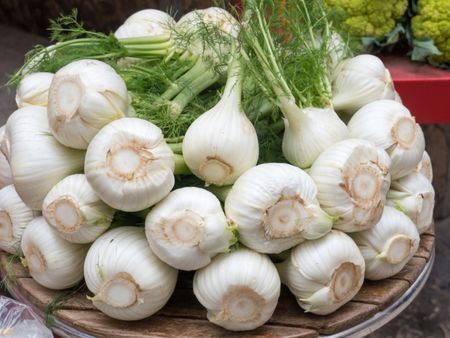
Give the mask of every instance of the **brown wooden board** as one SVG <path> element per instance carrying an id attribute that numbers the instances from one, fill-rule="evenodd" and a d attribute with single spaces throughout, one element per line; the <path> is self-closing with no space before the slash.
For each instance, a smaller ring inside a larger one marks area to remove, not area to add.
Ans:
<path id="1" fill-rule="evenodd" d="M 325 316 L 320 316 L 304 313 L 295 301 L 295 297 L 283 285 L 277 309 L 267 324 L 256 330 L 246 333 L 229 332 L 208 322 L 206 318 L 206 311 L 196 299 L 192 290 L 193 273 L 180 272 L 176 290 L 165 307 L 152 317 L 136 322 L 126 322 L 112 319 L 95 309 L 87 297 L 88 291 L 83 289 L 57 307 L 54 314 L 59 320 L 76 329 L 100 337 L 194 337 L 316 337 L 320 334 L 332 334 L 345 330 L 366 320 L 387 307 L 400 297 L 419 276 L 431 254 L 434 243 L 434 232 L 432 228 L 421 236 L 421 242 L 417 253 L 398 275 L 381 281 L 366 281 L 354 299 L 332 314 Z M 49 290 L 37 284 L 18 261 L 11 261 L 6 253 L 0 253 L 0 269 L 4 275 L 7 270 L 14 273 L 15 277 L 10 283 L 22 296 L 42 311 L 57 297 L 65 292 Z"/>

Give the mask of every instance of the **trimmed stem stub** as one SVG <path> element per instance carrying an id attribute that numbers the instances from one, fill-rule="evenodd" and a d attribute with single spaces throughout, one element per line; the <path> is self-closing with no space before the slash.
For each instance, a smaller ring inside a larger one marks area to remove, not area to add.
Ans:
<path id="1" fill-rule="evenodd" d="M 206 160 L 200 165 L 199 170 L 201 176 L 205 182 L 209 184 L 213 184 L 221 186 L 227 181 L 234 171 L 232 166 L 218 156 L 207 156 Z"/>
<path id="2" fill-rule="evenodd" d="M 362 277 L 362 269 L 358 266 L 351 262 L 344 262 L 337 267 L 332 274 L 332 278 L 329 284 L 329 287 L 337 303 L 344 300 L 354 291 Z"/>
<path id="3" fill-rule="evenodd" d="M 408 116 L 402 116 L 396 120 L 391 130 L 391 134 L 393 139 L 400 147 L 408 149 L 413 145 L 416 138 L 417 131 L 416 124 L 414 117 Z"/>
<path id="4" fill-rule="evenodd" d="M 11 241 L 14 239 L 13 224 L 9 215 L 5 210 L 1 210 L 0 213 L 0 240 L 5 241 Z"/>
<path id="5" fill-rule="evenodd" d="M 282 197 L 273 205 L 266 209 L 263 223 L 264 233 L 266 238 L 268 239 L 287 238 L 299 234 L 304 230 L 302 226 L 303 222 L 308 216 L 304 206 L 304 201 L 298 196 L 294 196 L 292 197 Z"/>
<path id="6" fill-rule="evenodd" d="M 104 303 L 116 308 L 127 308 L 133 305 L 138 301 L 139 297 L 138 297 L 140 289 L 138 285 L 130 274 L 125 272 L 118 273 L 112 278 L 106 281 L 102 286 L 99 292 L 93 299 L 93 301 L 101 301 Z"/>
<path id="7" fill-rule="evenodd" d="M 56 113 L 56 118 L 60 120 L 70 120 L 77 114 L 79 106 L 80 105 L 85 92 L 85 88 L 79 76 L 77 75 L 69 75 L 65 76 L 59 76 L 55 77 L 50 91 L 51 95 L 50 100 L 55 103 Z"/>
<path id="8" fill-rule="evenodd" d="M 106 165 L 114 176 L 123 181 L 128 181 L 148 175 L 148 167 L 153 160 L 155 159 L 153 154 L 147 146 L 138 142 L 132 141 L 127 144 L 121 145 L 112 149 L 109 149 L 106 156 Z"/>
<path id="9" fill-rule="evenodd" d="M 60 232 L 67 233 L 72 233 L 80 229 L 83 219 L 78 203 L 75 199 L 68 195 L 63 195 L 65 196 L 61 196 L 51 203 L 45 211 L 45 216 L 53 221 L 52 223 Z"/>
<path id="10" fill-rule="evenodd" d="M 192 247 L 196 246 L 203 240 L 205 236 L 204 219 L 200 215 L 193 211 L 187 209 L 174 213 L 171 218 L 166 218 L 159 224 L 160 228 L 158 233 L 163 236 L 163 239 L 177 245 Z"/>
<path id="11" fill-rule="evenodd" d="M 262 311 L 265 305 L 265 299 L 254 290 L 247 286 L 234 286 L 223 297 L 223 307 L 222 314 L 224 320 L 229 320 L 242 323 L 258 321 L 257 320 L 261 317 Z"/>
<path id="12" fill-rule="evenodd" d="M 381 255 L 386 262 L 390 264 L 398 264 L 404 261 L 410 254 L 414 246 L 413 241 L 409 237 L 405 235 L 399 234 L 389 239 L 389 240 L 384 247 L 384 249 Z"/>
<path id="13" fill-rule="evenodd" d="M 47 265 L 45 257 L 39 249 L 39 248 L 34 245 L 30 245 L 26 248 L 24 248 L 24 254 L 26 258 L 28 268 L 29 268 L 30 272 L 40 273 L 44 273 L 47 269 Z"/>

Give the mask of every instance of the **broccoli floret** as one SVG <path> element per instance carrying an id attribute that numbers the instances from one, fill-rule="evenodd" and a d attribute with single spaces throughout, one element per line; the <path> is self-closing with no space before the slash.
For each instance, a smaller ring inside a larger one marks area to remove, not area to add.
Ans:
<path id="1" fill-rule="evenodd" d="M 419 14 L 412 18 L 411 26 L 415 38 L 420 39 L 431 39 L 442 54 L 432 56 L 433 61 L 440 63 L 446 63 L 450 62 L 450 0 L 419 0 Z"/>
<path id="2" fill-rule="evenodd" d="M 343 29 L 352 35 L 360 37 L 365 37 L 367 36 L 382 39 L 385 35 L 393 30 L 398 20 L 402 17 L 406 10 L 408 4 L 408 0 L 326 0 L 326 3 L 340 13 L 342 18 L 340 24 Z"/>

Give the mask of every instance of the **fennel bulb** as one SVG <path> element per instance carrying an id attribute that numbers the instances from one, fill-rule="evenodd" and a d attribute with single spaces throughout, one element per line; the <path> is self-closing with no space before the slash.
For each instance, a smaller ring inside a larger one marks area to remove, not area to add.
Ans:
<path id="1" fill-rule="evenodd" d="M 331 230 L 333 219 L 322 210 L 317 201 L 317 189 L 312 179 L 302 170 L 292 165 L 280 163 L 266 163 L 257 166 L 247 171 L 235 182 L 225 201 L 225 212 L 227 216 L 238 228 L 240 242 L 252 249 L 264 253 L 279 253 L 292 247 L 307 239 L 313 239 L 321 237 Z"/>
<path id="2" fill-rule="evenodd" d="M 83 263 L 88 249 L 88 245 L 70 243 L 61 238 L 56 231 L 47 223 L 43 217 L 38 217 L 31 221 L 26 228 L 22 236 L 21 248 L 22 248 L 30 274 L 37 283 L 47 288 L 55 290 L 65 289 L 74 286 L 83 279 Z"/>
<path id="3" fill-rule="evenodd" d="M 435 192 L 433 187 L 429 180 L 422 174 L 418 172 L 412 172 L 412 173 L 392 182 L 390 189 L 387 195 L 388 204 L 393 206 L 406 214 L 415 224 L 420 234 L 424 233 L 430 226 L 433 220 L 433 213 L 435 201 Z"/>
<path id="4" fill-rule="evenodd" d="M 102 127 L 112 121 L 127 115 L 130 103 L 125 83 L 112 67 L 101 61 L 87 59 L 75 61 L 63 67 L 56 72 L 49 90 L 48 117 L 52 132 L 58 141 L 69 147 L 79 149 L 86 149 L 91 140 Z"/>
<path id="5" fill-rule="evenodd" d="M 419 234 L 414 224 L 406 215 L 392 207 L 386 206 L 380 221 L 371 228 L 357 233 L 351 234 L 352 239 L 356 242 L 364 258 L 366 266 L 365 273 L 365 278 L 372 280 L 378 280 L 391 277 L 400 272 L 407 263 L 417 251 L 420 239 Z"/>
<path id="6" fill-rule="evenodd" d="M 143 210 L 155 204 L 167 195 L 174 186 L 174 173 L 175 159 L 171 150 L 165 141 L 161 130 L 155 125 L 147 121 L 137 118 L 123 118 L 110 123 L 99 132 L 90 143 L 86 153 L 85 168 L 85 174 L 89 183 L 101 199 L 110 206 L 116 209 L 130 212 Z"/>
<path id="7" fill-rule="evenodd" d="M 348 113 L 353 113 L 362 107 L 374 101 L 384 99 L 395 100 L 395 91 L 390 73 L 379 58 L 373 55 L 366 54 L 362 54 L 349 59 L 345 60 L 337 67 L 333 76 L 333 92 L 332 103 L 334 108 L 338 111 L 342 111 Z"/>
<path id="8" fill-rule="evenodd" d="M 125 22 L 116 30 L 114 34 L 118 39 L 151 36 L 155 36 L 163 34 L 170 34 L 171 28 L 175 25 L 175 21 L 168 13 L 154 9 L 144 9 L 133 14 L 125 20 Z"/>
<path id="9" fill-rule="evenodd" d="M 326 235 L 318 239 L 301 243 L 291 251 L 290 256 L 287 260 L 277 265 L 281 280 L 295 296 L 298 303 L 305 311 L 320 315 L 326 315 L 335 311 L 353 298 L 362 286 L 364 278 L 365 262 L 358 248 L 351 238 L 343 232 L 333 230 Z"/>
<path id="10" fill-rule="evenodd" d="M 95 295 L 91 299 L 95 307 L 110 317 L 122 320 L 139 320 L 152 315 L 164 306 L 173 292 L 176 284 L 178 271 L 161 261 L 153 253 L 148 245 L 143 228 L 128 226 L 112 229 L 96 239 L 88 251 L 84 265 L 84 274 L 87 287 Z"/>
<path id="11" fill-rule="evenodd" d="M 351 137 L 365 139 L 386 150 L 391 158 L 391 166 L 390 170 L 392 179 L 396 179 L 406 175 L 413 171 L 422 158 L 425 147 L 425 142 L 423 133 L 420 127 L 405 106 L 393 100 L 379 100 L 366 105 L 356 112 L 348 123 L 348 127 Z"/>
<path id="12" fill-rule="evenodd" d="M 164 199 L 152 208 L 145 221 L 146 235 L 152 250 L 162 261 L 180 270 L 196 270 L 209 264 L 212 257 L 221 252 L 227 252 L 231 244 L 237 240 L 233 235 L 232 230 L 228 228 L 228 223 L 219 201 L 213 194 L 206 190 L 194 187 L 185 187 L 173 191 Z"/>
<path id="13" fill-rule="evenodd" d="M 20 246 L 23 232 L 31 220 L 39 215 L 23 203 L 12 184 L 0 189 L 0 249 L 13 254 L 22 254 Z"/>
<path id="14" fill-rule="evenodd" d="M 88 243 L 92 242 L 99 236 L 108 229 L 111 224 L 115 210 L 104 203 L 97 195 L 88 182 L 84 174 L 76 174 L 67 177 L 56 184 L 49 192 L 45 198 L 43 203 L 42 212 L 48 223 L 56 229 L 61 237 L 70 242 L 77 243 Z"/>
<path id="15" fill-rule="evenodd" d="M 44 198 L 53 186 L 65 177 L 83 170 L 84 156 L 84 151 L 67 148 L 60 144 L 52 135 L 48 124 L 47 111 L 44 107 L 28 106 L 17 110 L 9 117 L 6 127 L 6 135 L 10 143 L 10 165 L 16 191 L 27 206 L 33 209 L 41 210 Z"/>
<path id="16" fill-rule="evenodd" d="M 37 73 L 32 73 L 24 77 L 21 81 L 16 91 L 15 101 L 19 109 L 20 108 L 31 105 L 42 106 L 46 107 L 48 104 L 48 94 L 51 83 L 53 79 L 54 74 L 46 72 L 39 72 Z"/>
<path id="17" fill-rule="evenodd" d="M 192 173 L 209 184 L 214 184 L 219 186 L 232 184 L 243 172 L 256 165 L 259 153 L 258 141 L 256 130 L 241 108 L 241 96 L 242 86 L 241 71 L 239 60 L 235 59 L 230 65 L 228 78 L 223 95 L 216 105 L 196 119 L 189 127 L 184 137 L 182 149 L 184 160 Z"/>
<path id="18" fill-rule="evenodd" d="M 207 317 L 209 321 L 228 330 L 239 331 L 252 330 L 262 325 L 269 320 L 275 310 L 280 293 L 280 279 L 274 265 L 267 256 L 244 248 L 228 253 L 217 255 L 209 265 L 197 271 L 194 276 L 193 287 L 194 293 L 198 300 L 207 310 Z"/>
<path id="19" fill-rule="evenodd" d="M 317 187 L 318 191 L 317 198 L 324 211 L 336 218 L 333 227 L 345 232 L 352 232 L 364 230 L 369 228 L 378 222 L 382 214 L 387 192 L 391 183 L 389 171 L 391 161 L 387 153 L 382 149 L 365 140 L 355 139 L 348 139 L 334 145 L 323 152 L 314 163 L 309 172 Z"/>

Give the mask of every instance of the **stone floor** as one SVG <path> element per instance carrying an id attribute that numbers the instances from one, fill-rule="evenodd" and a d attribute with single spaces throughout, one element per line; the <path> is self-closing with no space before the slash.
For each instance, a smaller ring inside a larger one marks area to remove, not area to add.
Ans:
<path id="1" fill-rule="evenodd" d="M 420 338 L 424 337 L 441 338 L 450 338 L 450 217 L 436 223 L 436 257 L 435 264 L 428 282 L 418 297 L 402 314 L 382 328 L 371 334 L 369 338 Z M 5 83 L 9 74 L 22 64 L 24 54 L 32 45 L 46 42 L 42 38 L 24 33 L 0 24 L 0 126 L 4 124 L 10 114 L 15 110 L 14 95 L 14 90 L 1 86 Z"/>

